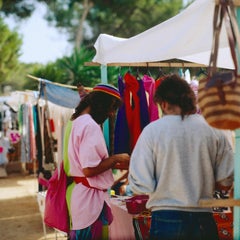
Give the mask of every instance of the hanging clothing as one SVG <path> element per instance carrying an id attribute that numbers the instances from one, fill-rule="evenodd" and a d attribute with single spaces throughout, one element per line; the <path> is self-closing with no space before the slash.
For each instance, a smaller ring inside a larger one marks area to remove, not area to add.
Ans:
<path id="1" fill-rule="evenodd" d="M 123 102 L 117 113 L 116 121 L 115 125 L 114 134 L 114 152 L 115 154 L 120 153 L 130 153 L 129 136 L 129 130 L 126 115 L 126 107 L 124 102 L 124 98 L 125 84 L 124 84 L 122 76 L 119 75 L 118 78 L 118 88 Z"/>
<path id="2" fill-rule="evenodd" d="M 30 133 L 29 126 L 29 108 L 28 104 L 25 103 L 20 105 L 19 116 L 20 129 L 21 139 L 21 162 L 30 162 L 30 138 L 29 131 Z"/>
<path id="3" fill-rule="evenodd" d="M 148 107 L 148 103 L 145 89 L 143 80 L 142 79 L 138 79 L 139 89 L 138 93 L 140 108 L 140 121 L 141 131 L 142 131 L 144 127 L 150 123 Z"/>
<path id="4" fill-rule="evenodd" d="M 34 110 L 34 106 L 30 105 L 29 106 L 29 130 L 30 146 L 30 157 L 31 161 L 34 161 L 35 160 L 37 155 L 36 140 L 35 138 L 36 134 L 34 126 L 34 114 L 35 114 Z"/>
<path id="5" fill-rule="evenodd" d="M 51 102 L 57 105 L 62 106 L 68 108 L 75 108 L 78 104 L 80 100 L 80 96 L 79 96 L 78 92 L 68 88 L 61 86 L 55 84 L 48 80 L 46 80 L 42 79 L 40 83 L 40 96 L 42 99 L 46 99 L 46 98 Z"/>
<path id="6" fill-rule="evenodd" d="M 157 105 L 154 103 L 153 99 L 155 91 L 155 80 L 151 77 L 147 75 L 144 75 L 142 79 L 142 82 L 143 80 L 145 90 L 148 94 L 148 109 L 150 121 L 151 122 L 158 119 L 159 118 L 159 114 Z"/>
<path id="7" fill-rule="evenodd" d="M 137 79 L 132 75 L 128 72 L 124 75 L 125 84 L 124 99 L 124 100 L 126 108 L 126 115 L 128 124 L 130 140 L 130 151 L 132 151 L 134 147 L 141 132 L 140 115 L 140 100 L 138 94 L 139 88 L 139 84 Z"/>

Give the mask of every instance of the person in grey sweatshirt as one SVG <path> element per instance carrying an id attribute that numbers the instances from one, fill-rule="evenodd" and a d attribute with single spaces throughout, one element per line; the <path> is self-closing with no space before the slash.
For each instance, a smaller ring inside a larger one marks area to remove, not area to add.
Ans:
<path id="1" fill-rule="evenodd" d="M 163 115 L 161 118 L 151 123 L 144 128 L 131 155 L 128 180 L 132 191 L 136 194 L 147 194 L 149 197 L 146 207 L 151 210 L 151 216 L 150 239 L 161 239 L 168 240 L 172 239 L 191 240 L 206 239 L 213 240 L 218 239 L 218 232 L 211 208 L 204 208 L 199 206 L 199 199 L 212 199 L 215 190 L 228 191 L 232 187 L 233 181 L 233 176 L 234 160 L 232 147 L 222 130 L 212 128 L 201 115 L 196 113 L 196 98 L 194 92 L 186 81 L 177 75 L 168 75 L 160 84 L 156 90 L 154 98 L 155 102 L 160 105 Z"/>

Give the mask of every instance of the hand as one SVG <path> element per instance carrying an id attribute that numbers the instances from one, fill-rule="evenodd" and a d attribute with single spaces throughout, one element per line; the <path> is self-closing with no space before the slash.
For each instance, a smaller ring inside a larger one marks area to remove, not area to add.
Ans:
<path id="1" fill-rule="evenodd" d="M 114 167 L 115 169 L 128 170 L 129 166 L 130 158 L 129 154 L 125 153 L 121 153 L 123 154 L 115 154 L 114 156 L 116 159 L 116 163 Z"/>

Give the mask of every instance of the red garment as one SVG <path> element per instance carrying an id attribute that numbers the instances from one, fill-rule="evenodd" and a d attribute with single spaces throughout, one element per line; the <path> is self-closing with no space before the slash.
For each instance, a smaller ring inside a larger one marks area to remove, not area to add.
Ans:
<path id="1" fill-rule="evenodd" d="M 94 190 L 108 191 L 106 190 L 102 190 L 91 186 L 88 181 L 86 177 L 82 177 L 74 176 L 73 178 L 74 182 L 78 184 L 79 183 L 81 183 L 85 186 L 89 188 L 96 189 Z"/>
<path id="2" fill-rule="evenodd" d="M 140 115 L 140 102 L 139 98 L 137 94 L 139 89 L 139 84 L 137 79 L 128 72 L 127 72 L 124 77 L 125 83 L 124 97 L 124 101 L 126 109 L 126 116 L 129 130 L 130 140 L 130 151 L 132 151 L 134 147 L 141 132 Z"/>
<path id="3" fill-rule="evenodd" d="M 220 240 L 232 240 L 233 238 L 233 213 L 231 212 L 214 212 L 213 214 L 215 221 L 217 225 L 219 237 Z"/>
<path id="4" fill-rule="evenodd" d="M 157 89 L 157 88 L 160 84 L 166 77 L 167 76 L 162 76 L 158 78 L 155 82 L 155 89 Z"/>

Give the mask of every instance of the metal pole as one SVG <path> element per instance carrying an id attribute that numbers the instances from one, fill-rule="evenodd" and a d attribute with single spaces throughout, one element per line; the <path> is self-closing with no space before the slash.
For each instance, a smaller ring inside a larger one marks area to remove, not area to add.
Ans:
<path id="1" fill-rule="evenodd" d="M 235 137 L 236 139 L 235 144 L 235 148 L 234 167 L 234 199 L 240 199 L 240 129 L 237 129 L 235 132 Z M 233 234 L 234 240 L 239 240 L 240 238 L 240 207 L 238 206 L 234 206 L 234 212 L 233 216 L 234 222 L 233 224 L 234 228 L 233 228 L 234 233 Z M 240 24 L 240 6 L 236 7 L 237 17 L 238 27 Z M 238 66 L 238 72 L 240 68 L 239 65 L 239 63 L 240 55 L 239 50 L 237 50 Z"/>
<path id="2" fill-rule="evenodd" d="M 109 131 L 109 121 L 108 119 L 104 122 L 103 126 L 103 130 L 104 136 L 108 149 L 110 149 Z M 104 83 L 108 83 L 107 72 L 107 66 L 103 65 L 101 65 L 101 82 Z"/>

